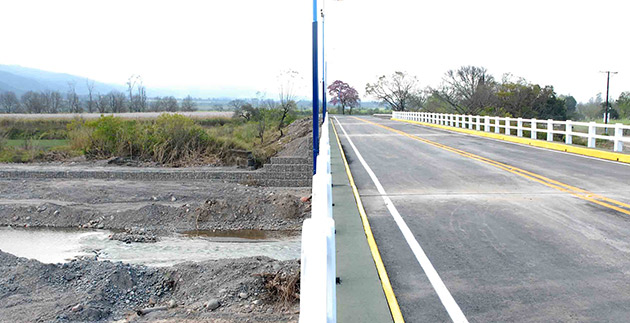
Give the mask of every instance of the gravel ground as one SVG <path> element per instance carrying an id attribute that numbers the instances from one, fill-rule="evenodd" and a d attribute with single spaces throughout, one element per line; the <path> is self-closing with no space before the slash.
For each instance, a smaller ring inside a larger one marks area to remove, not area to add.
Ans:
<path id="1" fill-rule="evenodd" d="M 163 321 L 178 322 L 185 320 L 192 322 L 204 321 L 237 322 L 253 321 L 262 322 L 289 322 L 297 320 L 298 305 L 296 301 L 285 302 L 273 294 L 273 290 L 265 286 L 264 275 L 291 277 L 298 273 L 299 265 L 296 261 L 277 261 L 263 257 L 210 261 L 199 263 L 186 263 L 172 267 L 158 268 L 91 260 L 77 260 L 64 264 L 43 264 L 37 261 L 20 258 L 0 251 L 0 317 L 3 322 L 99 322 L 110 321 L 131 322 L 146 322 Z M 137 310 L 158 309 L 145 315 L 139 315 Z"/>
<path id="2" fill-rule="evenodd" d="M 300 230 L 302 221 L 310 209 L 310 201 L 302 202 L 302 197 L 310 196 L 310 189 L 293 189 L 254 187 L 239 184 L 195 181 L 177 181 L 159 182 L 86 179 L 82 180 L 47 179 L 9 180 L 0 180 L 0 225 L 27 227 L 77 227 L 122 230 L 141 228 L 148 232 L 164 234 L 193 230 L 226 230 L 249 229 L 278 230 Z"/>

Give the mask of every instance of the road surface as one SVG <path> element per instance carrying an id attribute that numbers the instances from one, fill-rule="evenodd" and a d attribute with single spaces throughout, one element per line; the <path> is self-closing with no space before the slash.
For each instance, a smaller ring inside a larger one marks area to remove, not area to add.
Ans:
<path id="1" fill-rule="evenodd" d="M 629 322 L 630 315 L 630 165 L 600 160 L 372 117 L 337 116 L 333 119 L 369 218 L 370 223 L 403 315 L 407 322 L 447 322 L 451 320 L 477 322 Z"/>

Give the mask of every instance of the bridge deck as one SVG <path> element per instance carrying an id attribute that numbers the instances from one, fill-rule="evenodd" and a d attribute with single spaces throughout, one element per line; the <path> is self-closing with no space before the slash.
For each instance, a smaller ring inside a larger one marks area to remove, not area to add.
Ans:
<path id="1" fill-rule="evenodd" d="M 535 322 L 598 321 L 626 322 L 630 314 L 630 166 L 622 164 L 540 149 L 387 120 L 365 117 L 338 116 L 335 123 L 386 267 L 405 320 L 409 322 L 447 322 L 461 314 L 471 322 Z M 353 246 L 338 238 L 337 248 L 340 255 Z M 344 298 L 343 285 L 338 294 L 340 313 Z M 380 185 L 375 184 L 363 162 L 370 168 Z M 335 195 L 335 204 L 352 198 Z M 333 160 L 333 167 L 339 167 L 339 160 Z M 355 295 L 365 295 L 357 289 Z"/>

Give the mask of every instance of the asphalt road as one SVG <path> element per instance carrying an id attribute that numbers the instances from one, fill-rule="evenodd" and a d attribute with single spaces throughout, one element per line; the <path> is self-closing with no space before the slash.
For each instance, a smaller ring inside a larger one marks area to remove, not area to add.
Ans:
<path id="1" fill-rule="evenodd" d="M 630 166 L 616 163 L 371 117 L 337 116 L 336 126 L 367 212 L 374 234 L 406 322 L 449 322 L 460 313 L 471 322 L 630 322 L 630 215 L 583 198 L 579 198 L 555 184 L 546 184 L 493 165 L 420 141 L 373 124 L 378 124 L 505 164 L 630 205 Z M 350 138 L 392 202 L 389 207 L 350 143 Z M 417 248 L 413 251 L 409 240 L 415 240 L 431 263 L 422 265 Z M 392 206 L 411 233 L 406 238 L 392 213 Z M 439 276 L 430 279 L 432 268 Z"/>

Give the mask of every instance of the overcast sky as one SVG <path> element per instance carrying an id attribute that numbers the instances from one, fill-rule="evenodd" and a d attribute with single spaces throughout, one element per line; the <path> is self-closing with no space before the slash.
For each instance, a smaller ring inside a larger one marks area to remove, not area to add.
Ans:
<path id="1" fill-rule="evenodd" d="M 0 2 L 2 39 L 0 47 L 0 64 L 12 64 L 91 77 L 96 80 L 123 84 L 130 74 L 141 74 L 147 87 L 187 89 L 240 89 L 245 97 L 253 97 L 257 91 L 265 92 L 272 98 L 277 91 L 277 76 L 282 70 L 293 69 L 301 74 L 300 94 L 306 97 L 310 94 L 312 1 L 308 0 L 291 0 L 109 1 L 5 1 Z M 478 0 L 405 1 L 401 0 L 328 0 L 326 4 L 326 43 L 329 83 L 338 78 L 349 83 L 363 94 L 366 82 L 373 82 L 378 76 L 401 70 L 417 76 L 423 86 L 438 86 L 445 71 L 464 65 L 484 66 L 497 78 L 508 72 L 537 84 L 554 86 L 558 94 L 571 94 L 582 102 L 605 90 L 606 77 L 598 71 L 611 70 L 620 72 L 611 79 L 611 97 L 617 98 L 621 91 L 630 91 L 629 24 L 630 2 L 623 0 L 575 1 L 553 0 L 502 1 Z"/>

